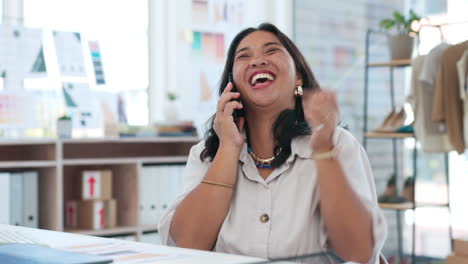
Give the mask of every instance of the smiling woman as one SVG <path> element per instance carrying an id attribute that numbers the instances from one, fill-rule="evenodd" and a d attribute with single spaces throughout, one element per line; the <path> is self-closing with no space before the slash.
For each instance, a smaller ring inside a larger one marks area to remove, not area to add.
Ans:
<path id="1" fill-rule="evenodd" d="M 257 28 L 249 28 L 239 33 L 231 42 L 219 88 L 220 98 L 208 132 L 202 142 L 192 148 L 187 165 L 185 189 L 163 217 L 159 228 L 163 243 L 184 247 L 270 258 L 300 255 L 331 249 L 344 259 L 361 263 L 378 263 L 380 254 L 386 234 L 386 227 L 381 213 L 377 206 L 374 184 L 366 153 L 356 139 L 344 129 L 337 127 L 339 111 L 335 94 L 321 90 L 304 58 L 292 41 L 273 25 L 264 23 Z M 241 117 L 233 116 L 234 111 L 243 109 L 244 113 Z M 232 83 L 229 78 L 232 72 Z"/>

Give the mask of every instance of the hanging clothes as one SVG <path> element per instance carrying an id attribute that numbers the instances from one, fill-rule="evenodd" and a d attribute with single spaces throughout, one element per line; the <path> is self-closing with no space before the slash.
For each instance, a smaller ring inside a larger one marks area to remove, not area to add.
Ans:
<path id="1" fill-rule="evenodd" d="M 463 110 L 462 101 L 459 95 L 459 84 L 456 64 L 466 49 L 468 49 L 468 41 L 447 48 L 442 54 L 436 81 L 432 115 L 433 121 L 445 122 L 447 129 L 447 133 L 451 143 L 459 154 L 463 153 L 465 149 L 465 143 L 463 133 Z"/>
<path id="2" fill-rule="evenodd" d="M 443 42 L 430 50 L 423 62 L 421 68 L 419 76 L 419 80 L 427 84 L 426 88 L 434 89 L 436 79 L 440 63 L 440 58 L 445 50 L 451 46 L 447 43 Z"/>
<path id="3" fill-rule="evenodd" d="M 427 81 L 421 81 L 419 77 L 423 75 L 423 70 L 428 61 L 438 60 L 437 56 L 430 56 L 436 48 L 427 55 L 417 57 L 412 60 L 412 72 L 410 89 L 410 93 L 408 97 L 408 101 L 412 106 L 414 113 L 414 132 L 417 139 L 420 142 L 422 150 L 426 152 L 447 152 L 453 150 L 453 146 L 451 145 L 447 134 L 441 127 L 441 123 L 432 121 L 431 115 L 433 106 L 434 86 Z M 426 71 L 436 71 L 438 67 L 429 68 L 431 67 L 426 67 Z M 435 84 L 435 76 L 431 82 Z M 427 77 L 431 77 L 430 75 L 426 75 Z"/>
<path id="4" fill-rule="evenodd" d="M 460 97 L 463 102 L 463 122 L 464 140 L 466 145 L 468 142 L 468 50 L 465 50 L 465 51 L 460 59 L 457 63 L 457 69 L 459 82 L 460 96 Z"/>

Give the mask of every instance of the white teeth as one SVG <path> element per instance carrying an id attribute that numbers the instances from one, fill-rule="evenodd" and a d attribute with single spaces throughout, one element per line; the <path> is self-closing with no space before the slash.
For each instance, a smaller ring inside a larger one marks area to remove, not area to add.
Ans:
<path id="1" fill-rule="evenodd" d="M 271 74 L 267 73 L 259 73 L 255 75 L 252 79 L 251 84 L 254 85 L 256 83 L 257 79 L 261 78 L 265 78 L 272 81 L 274 80 L 274 78 Z"/>

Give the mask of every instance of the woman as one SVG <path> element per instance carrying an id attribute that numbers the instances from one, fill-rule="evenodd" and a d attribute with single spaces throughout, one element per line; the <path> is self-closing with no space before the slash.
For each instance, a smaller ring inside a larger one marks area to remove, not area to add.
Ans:
<path id="1" fill-rule="evenodd" d="M 305 60 L 291 40 L 271 24 L 263 24 L 256 28 L 250 28 L 241 32 L 234 38 L 228 51 L 226 63 L 220 86 L 220 97 L 211 127 L 204 140 L 192 148 L 187 162 L 185 190 L 163 217 L 159 228 L 163 243 L 183 247 L 270 258 L 307 254 L 330 249 L 346 260 L 364 263 L 377 263 L 386 233 L 385 224 L 376 202 L 376 195 L 371 170 L 365 152 L 359 143 L 345 130 L 337 126 L 338 108 L 335 95 L 331 92 L 321 90 Z M 244 116 L 238 117 L 239 111 L 243 111 Z M 233 83 L 228 81 L 232 72 Z M 235 110 L 237 118 L 232 117 Z"/>

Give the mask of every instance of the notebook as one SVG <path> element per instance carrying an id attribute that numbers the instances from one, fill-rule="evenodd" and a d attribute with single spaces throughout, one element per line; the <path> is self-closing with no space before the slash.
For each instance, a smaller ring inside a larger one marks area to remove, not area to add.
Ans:
<path id="1" fill-rule="evenodd" d="M 25 244 L 9 244 L 0 246 L 0 263 L 30 264 L 103 264 L 112 263 L 114 260 L 107 258 L 98 256 L 55 249 L 37 245 Z"/>

